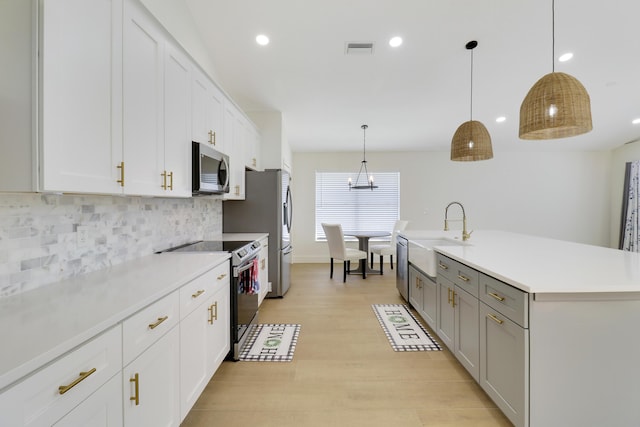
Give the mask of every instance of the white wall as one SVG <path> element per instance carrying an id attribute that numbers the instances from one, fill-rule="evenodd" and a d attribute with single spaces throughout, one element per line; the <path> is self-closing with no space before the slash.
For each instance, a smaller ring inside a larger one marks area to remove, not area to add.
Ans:
<path id="1" fill-rule="evenodd" d="M 612 172 L 610 202 L 611 209 L 610 222 L 610 246 L 618 249 L 621 218 L 622 197 L 623 193 L 625 165 L 625 163 L 640 160 L 640 139 L 634 142 L 626 144 L 613 151 L 611 166 Z"/>
<path id="2" fill-rule="evenodd" d="M 449 161 L 449 152 L 421 152 L 367 153 L 368 165 L 371 173 L 397 171 L 401 172 L 401 217 L 410 221 L 408 229 L 439 229 L 443 227 L 444 210 L 449 201 L 460 201 L 465 207 L 469 229 L 486 229 L 504 230 L 604 246 L 608 246 L 610 241 L 610 220 L 611 152 L 563 152 L 499 153 L 490 161 L 464 163 Z M 315 200 L 315 171 L 353 171 L 356 175 L 361 159 L 361 153 L 314 153 L 294 152 L 294 174 L 293 179 L 294 215 L 293 234 L 294 262 L 327 262 L 326 243 L 314 242 Z M 449 217 L 456 217 L 459 212 L 452 207 Z"/>

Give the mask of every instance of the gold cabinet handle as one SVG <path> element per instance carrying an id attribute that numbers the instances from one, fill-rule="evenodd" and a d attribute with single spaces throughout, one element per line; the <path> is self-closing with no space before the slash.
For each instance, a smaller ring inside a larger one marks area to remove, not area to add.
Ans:
<path id="1" fill-rule="evenodd" d="M 209 324 L 213 324 L 213 320 L 217 320 L 217 300 L 215 303 L 211 305 L 208 309 L 209 313 Z M 215 308 L 215 312 L 214 314 L 214 310 Z"/>
<path id="2" fill-rule="evenodd" d="M 221 280 L 225 278 L 228 275 L 226 273 L 219 275 L 217 278 L 217 280 Z"/>
<path id="3" fill-rule="evenodd" d="M 437 263 L 439 264 L 439 267 L 445 270 L 448 270 L 449 267 L 441 262 Z"/>
<path id="4" fill-rule="evenodd" d="M 491 292 L 487 294 L 488 295 L 499 301 L 504 301 L 505 299 L 506 298 L 502 297 L 495 293 Z"/>
<path id="5" fill-rule="evenodd" d="M 198 290 L 196 293 L 192 294 L 192 298 L 194 298 L 194 299 L 198 297 L 204 293 L 205 291 L 203 288 L 202 290 Z"/>
<path id="6" fill-rule="evenodd" d="M 415 281 L 415 286 L 417 290 L 418 287 L 418 279 L 416 276 Z"/>
<path id="7" fill-rule="evenodd" d="M 209 131 L 208 133 L 209 137 L 209 143 L 215 146 L 216 144 L 216 134 L 214 131 L 210 130 Z"/>
<path id="8" fill-rule="evenodd" d="M 130 397 L 130 401 L 134 401 L 136 406 L 140 405 L 139 404 L 139 375 L 137 372 L 134 376 L 134 378 L 130 378 L 130 383 L 133 382 L 134 384 L 134 396 Z"/>
<path id="9" fill-rule="evenodd" d="M 71 389 L 84 380 L 96 371 L 96 368 L 92 368 L 91 370 L 85 372 L 81 372 L 79 373 L 79 377 L 77 378 L 71 383 L 67 385 L 59 386 L 58 391 L 61 396 Z"/>
<path id="10" fill-rule="evenodd" d="M 488 316 L 487 317 L 491 319 L 500 325 L 504 323 L 504 321 L 498 318 L 494 315 L 490 313 L 486 315 Z"/>
<path id="11" fill-rule="evenodd" d="M 460 275 L 460 273 L 457 277 L 462 280 L 466 282 L 468 282 L 470 279 L 467 277 L 463 275 Z"/>
<path id="12" fill-rule="evenodd" d="M 252 163 L 253 167 L 256 167 L 257 166 L 257 162 L 256 158 L 252 158 Z"/>
<path id="13" fill-rule="evenodd" d="M 167 175 L 166 171 L 163 171 L 163 173 L 159 175 L 163 178 L 163 180 L 161 186 L 162 189 L 166 190 L 167 188 Z"/>
<path id="14" fill-rule="evenodd" d="M 448 288 L 448 304 L 452 305 L 451 304 L 451 292 L 452 292 L 450 288 Z"/>
<path id="15" fill-rule="evenodd" d="M 261 269 L 264 270 L 266 265 L 266 261 L 267 260 L 263 259 L 261 261 Z"/>
<path id="16" fill-rule="evenodd" d="M 117 180 L 121 187 L 124 187 L 125 181 L 125 168 L 124 161 L 122 161 L 118 166 L 117 164 L 117 168 L 120 169 L 120 174 L 121 176 L 119 180 Z"/>
<path id="17" fill-rule="evenodd" d="M 169 174 L 169 178 L 170 182 L 168 186 L 169 190 L 173 191 L 173 172 L 170 172 Z"/>
<path id="18" fill-rule="evenodd" d="M 456 290 L 452 290 L 452 304 L 451 304 L 454 309 L 456 306 L 455 298 L 457 294 L 455 291 Z"/>
<path id="19" fill-rule="evenodd" d="M 168 319 L 168 316 L 163 316 L 165 317 L 158 318 L 156 322 L 148 325 L 149 329 L 153 330 L 154 329 L 162 323 Z"/>
<path id="20" fill-rule="evenodd" d="M 237 185 L 235 187 L 235 195 L 238 196 L 240 195 L 240 187 L 241 186 Z"/>

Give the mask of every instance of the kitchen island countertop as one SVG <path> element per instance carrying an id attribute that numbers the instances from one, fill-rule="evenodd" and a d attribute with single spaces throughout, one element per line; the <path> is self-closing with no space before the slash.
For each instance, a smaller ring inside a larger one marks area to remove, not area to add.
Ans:
<path id="1" fill-rule="evenodd" d="M 505 282 L 528 293 L 541 294 L 612 293 L 627 293 L 626 297 L 640 300 L 640 254 L 603 247 L 502 231 L 481 231 L 474 231 L 471 237 L 464 245 L 436 246 L 433 250 Z M 406 230 L 398 234 L 410 240 L 432 239 L 442 237 L 460 239 L 460 231 L 416 230 Z"/>

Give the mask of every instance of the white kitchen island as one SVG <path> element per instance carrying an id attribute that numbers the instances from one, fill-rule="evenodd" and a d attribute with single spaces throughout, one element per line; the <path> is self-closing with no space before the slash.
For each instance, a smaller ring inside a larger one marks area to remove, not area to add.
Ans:
<path id="1" fill-rule="evenodd" d="M 469 281 L 469 274 L 457 272 L 456 267 L 477 273 L 478 280 L 475 312 L 468 309 L 467 313 L 477 313 L 479 333 L 472 338 L 479 342 L 476 348 L 480 384 L 516 426 L 640 426 L 640 341 L 638 331 L 640 324 L 640 254 L 569 242 L 497 231 L 476 231 L 465 245 L 435 246 L 441 260 L 458 276 L 448 281 L 438 272 L 438 289 L 451 285 L 451 294 L 471 296 L 453 282 L 459 278 Z M 460 232 L 418 231 L 407 230 L 401 234 L 410 240 L 456 236 Z M 508 310 L 498 311 L 493 309 L 512 300 L 516 306 L 521 295 L 521 319 L 510 319 Z M 451 311 L 470 307 L 469 298 L 454 299 Z M 461 353 L 467 361 L 469 352 L 456 343 L 451 350 L 459 359 Z M 446 296 L 438 314 L 438 322 L 449 307 Z M 456 333 L 468 334 L 469 328 L 455 324 Z M 492 377 L 504 386 L 501 391 L 488 381 Z M 511 327 L 506 333 L 491 332 L 506 327 Z M 440 335 L 441 324 L 432 325 Z M 500 359 L 500 363 L 491 363 L 492 358 Z M 521 408 L 511 403 L 521 401 Z M 456 314 L 457 322 L 464 318 Z"/>

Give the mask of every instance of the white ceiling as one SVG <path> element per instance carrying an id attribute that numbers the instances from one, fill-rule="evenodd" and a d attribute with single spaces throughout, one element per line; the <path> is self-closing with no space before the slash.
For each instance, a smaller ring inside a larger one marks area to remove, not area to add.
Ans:
<path id="1" fill-rule="evenodd" d="M 551 0 L 230 0 L 186 0 L 198 29 L 211 52 L 219 82 L 245 111 L 278 110 L 285 115 L 288 139 L 293 151 L 357 151 L 362 149 L 362 123 L 370 125 L 366 136 L 367 151 L 448 150 L 456 128 L 470 117 L 470 53 L 464 46 L 470 39 L 479 41 L 474 53 L 473 88 L 473 119 L 483 122 L 491 134 L 495 157 L 502 151 L 527 150 L 596 150 L 613 148 L 640 137 L 640 125 L 631 125 L 632 119 L 640 117 L 640 0 L 556 0 L 555 57 L 570 50 L 575 56 L 570 62 L 555 63 L 555 69 L 573 75 L 585 86 L 591 97 L 594 131 L 578 137 L 538 142 L 518 139 L 519 107 L 530 87 L 552 68 L 552 31 Z M 374 55 L 345 56 L 345 42 L 375 42 Z M 254 40 L 258 33 L 269 35 L 270 44 L 262 48 Z M 399 48 L 390 48 L 388 40 L 397 34 L 405 40 Z M 507 116 L 505 123 L 495 123 L 498 116 Z"/>

